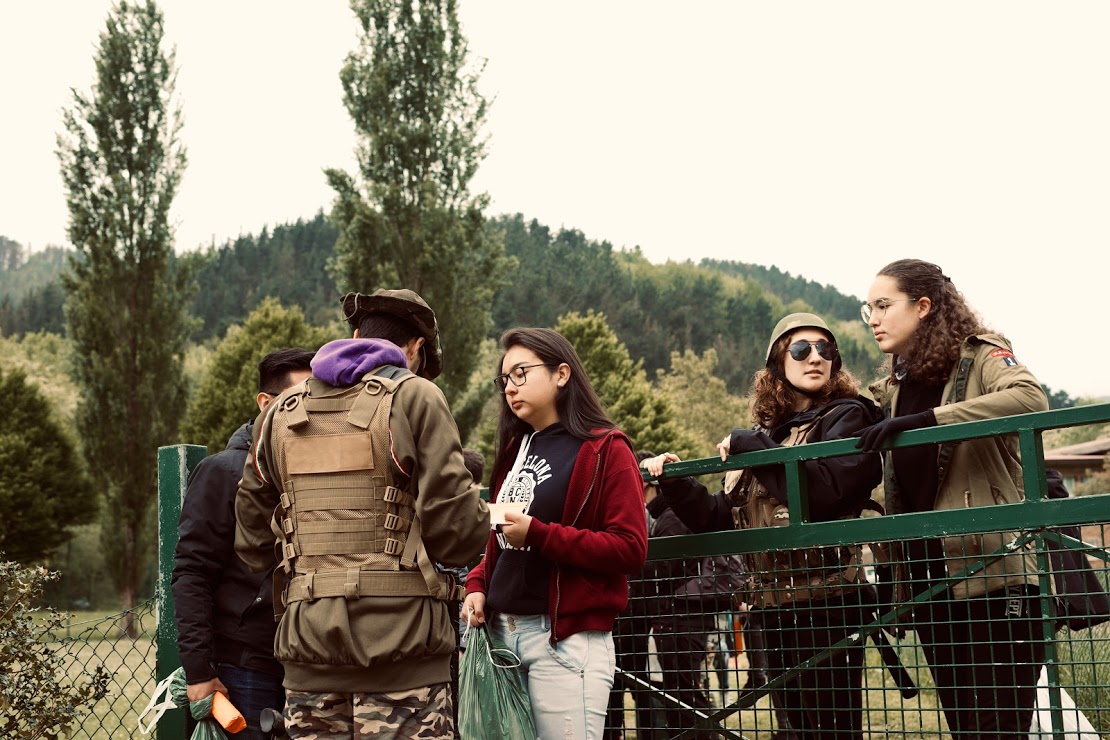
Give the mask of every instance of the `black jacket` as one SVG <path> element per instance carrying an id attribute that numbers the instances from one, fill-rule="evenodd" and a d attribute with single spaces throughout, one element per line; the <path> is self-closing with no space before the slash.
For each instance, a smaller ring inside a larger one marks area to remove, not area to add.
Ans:
<path id="1" fill-rule="evenodd" d="M 235 553 L 235 498 L 251 439 L 251 423 L 247 423 L 233 434 L 225 450 L 202 460 L 191 474 L 181 513 L 172 582 L 180 658 L 189 684 L 198 683 L 216 677 L 214 663 L 229 663 L 244 669 L 282 676 L 282 665 L 272 656 L 276 625 L 273 614 L 271 572 L 253 573 Z"/>
<path id="2" fill-rule="evenodd" d="M 828 521 L 859 514 L 870 499 L 871 491 L 882 479 L 881 458 L 873 452 L 806 461 L 810 516 L 812 521 Z M 767 449 L 781 446 L 780 441 L 790 436 L 790 429 L 820 416 L 806 440 L 810 443 L 857 437 L 862 429 L 880 420 L 881 416 L 873 403 L 863 398 L 838 400 L 800 413 L 767 434 L 751 437 Z M 661 480 L 661 491 L 683 522 L 694 532 L 731 530 L 734 526 L 732 505 L 723 491 L 707 497 L 705 487 L 692 477 Z M 753 473 L 770 495 L 785 504 L 787 497 L 784 465 L 754 468 Z M 742 430 L 733 430 L 734 437 Z"/>
<path id="3" fill-rule="evenodd" d="M 689 562 L 682 559 L 648 561 L 639 577 L 630 583 L 631 596 L 630 609 L 634 615 L 650 619 L 658 629 L 670 631 L 697 631 L 691 624 L 695 625 L 703 630 L 705 610 L 701 608 L 697 600 L 677 597 L 677 592 L 697 574 L 697 561 Z M 690 534 L 690 530 L 671 509 L 668 503 L 661 495 L 646 506 L 650 515 L 648 531 L 649 538 L 676 536 Z"/>

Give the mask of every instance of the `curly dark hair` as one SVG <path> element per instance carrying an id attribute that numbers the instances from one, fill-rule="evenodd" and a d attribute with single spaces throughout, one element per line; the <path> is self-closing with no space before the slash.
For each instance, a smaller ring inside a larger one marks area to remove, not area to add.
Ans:
<path id="1" fill-rule="evenodd" d="M 931 302 L 931 309 L 916 330 L 904 355 L 887 357 L 880 369 L 889 373 L 896 362 L 905 363 L 908 373 L 915 381 L 929 385 L 944 385 L 960 356 L 961 346 L 965 338 L 990 331 L 938 265 L 917 259 L 903 259 L 891 263 L 881 269 L 876 275 L 894 278 L 899 289 L 913 299 L 928 297 Z M 892 376 L 893 382 L 898 382 L 900 378 Z"/>
<path id="2" fill-rule="evenodd" d="M 786 382 L 783 370 L 787 350 L 794 332 L 790 332 L 777 340 L 772 348 L 768 367 L 760 370 L 754 376 L 748 397 L 750 402 L 752 420 L 769 431 L 796 415 L 795 407 L 802 394 L 794 389 Z M 819 396 L 812 397 L 813 405 L 820 406 L 837 399 L 858 397 L 860 384 L 848 370 L 843 367 L 829 378 L 829 382 L 822 388 Z"/>

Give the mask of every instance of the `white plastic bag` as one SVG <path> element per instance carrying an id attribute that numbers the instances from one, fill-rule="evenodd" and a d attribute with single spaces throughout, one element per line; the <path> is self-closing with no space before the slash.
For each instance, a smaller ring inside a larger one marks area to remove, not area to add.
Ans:
<path id="1" fill-rule="evenodd" d="M 1101 740 L 1101 736 L 1084 714 L 1075 704 L 1071 696 L 1064 687 L 1060 687 L 1060 699 L 1063 733 L 1065 740 Z M 1043 667 L 1038 682 L 1037 701 L 1030 730 L 1030 738 L 1038 738 L 1057 737 L 1052 734 L 1053 730 L 1050 692 L 1048 686 L 1047 668 Z"/>

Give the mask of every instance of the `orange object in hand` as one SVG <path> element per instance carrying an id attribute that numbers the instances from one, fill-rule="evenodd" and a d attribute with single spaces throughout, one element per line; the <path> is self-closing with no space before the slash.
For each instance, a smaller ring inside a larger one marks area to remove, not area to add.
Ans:
<path id="1" fill-rule="evenodd" d="M 734 650 L 737 654 L 744 652 L 745 647 L 742 630 L 742 622 L 739 615 L 734 615 L 732 619 Z"/>
<path id="2" fill-rule="evenodd" d="M 241 712 L 231 703 L 223 692 L 216 691 L 213 695 L 211 714 L 225 730 L 231 733 L 237 733 L 246 728 L 246 721 Z"/>

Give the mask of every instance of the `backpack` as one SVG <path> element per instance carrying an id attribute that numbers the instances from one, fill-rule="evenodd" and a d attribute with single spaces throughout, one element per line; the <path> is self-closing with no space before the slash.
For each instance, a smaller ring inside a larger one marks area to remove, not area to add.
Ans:
<path id="1" fill-rule="evenodd" d="M 1083 552 L 1062 546 L 1046 538 L 1056 593 L 1056 630 L 1066 626 L 1075 631 L 1086 629 L 1110 620 L 1110 601 L 1100 579 Z M 1064 484 L 1060 472 L 1046 468 L 1047 493 L 1050 498 L 1067 498 L 1071 495 Z M 1078 526 L 1065 526 L 1050 531 L 1082 541 L 1081 533 Z"/>
<path id="2" fill-rule="evenodd" d="M 689 611 L 715 612 L 726 611 L 731 608 L 734 596 L 741 590 L 744 584 L 744 572 L 743 561 L 739 555 L 705 556 L 697 565 L 698 574 L 687 581 L 675 591 L 675 597 L 696 600 L 697 606 Z"/>

